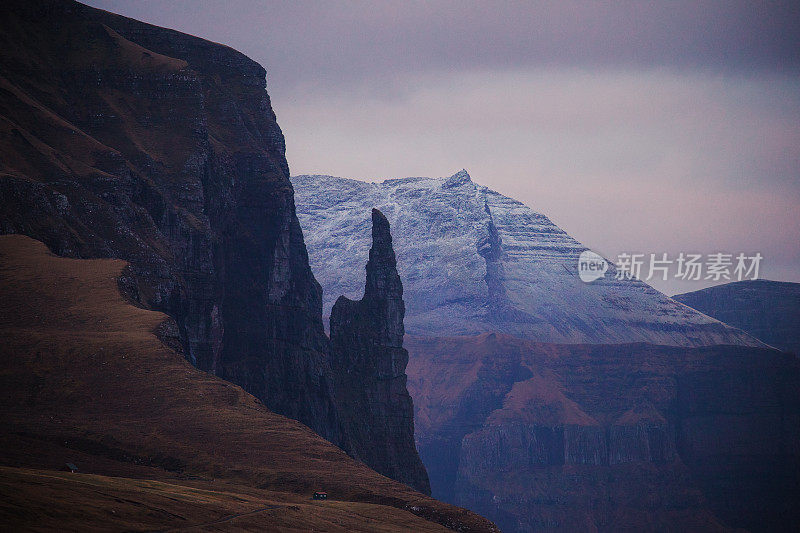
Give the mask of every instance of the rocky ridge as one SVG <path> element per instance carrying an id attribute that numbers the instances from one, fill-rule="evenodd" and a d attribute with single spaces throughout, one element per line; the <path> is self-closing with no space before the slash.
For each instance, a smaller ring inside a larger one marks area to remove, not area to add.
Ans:
<path id="1" fill-rule="evenodd" d="M 645 345 L 564 345 L 546 344 L 494 333 L 452 338 L 407 338 L 409 384 L 416 406 L 418 449 L 429 471 L 434 496 L 486 515 L 506 531 L 698 531 L 726 531 L 741 528 L 753 531 L 792 531 L 798 519 L 800 462 L 800 363 L 796 357 L 766 348 L 723 346 L 692 348 Z"/>

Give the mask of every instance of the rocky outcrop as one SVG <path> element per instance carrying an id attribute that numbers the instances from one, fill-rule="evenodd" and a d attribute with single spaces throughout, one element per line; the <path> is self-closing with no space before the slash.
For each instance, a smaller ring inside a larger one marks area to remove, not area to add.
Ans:
<path id="1" fill-rule="evenodd" d="M 0 233 L 21 233 L 42 241 L 59 255 L 82 258 L 113 257 L 131 262 L 121 283 L 124 293 L 141 306 L 166 312 L 175 319 L 185 357 L 199 368 L 242 386 L 278 413 L 300 420 L 325 438 L 371 463 L 364 446 L 393 447 L 376 439 L 393 435 L 374 433 L 369 443 L 357 443 L 365 428 L 349 428 L 373 409 L 372 404 L 338 404 L 321 313 L 321 289 L 312 274 L 295 208 L 282 134 L 265 88 L 264 68 L 231 48 L 64 0 L 12 1 L 0 5 Z M 382 458 L 379 466 L 405 480 L 404 465 L 419 461 L 413 446 Z M 412 424 L 410 407 L 398 423 L 405 429 Z M 352 361 L 341 342 L 337 352 L 340 361 Z M 397 343 L 398 373 L 405 354 Z M 349 372 L 347 365 L 337 364 L 337 372 Z M 386 346 L 400 341 L 387 336 Z M 397 316 L 386 317 L 395 328 Z"/>
<path id="2" fill-rule="evenodd" d="M 674 296 L 674 299 L 707 315 L 747 332 L 767 344 L 779 349 L 800 355 L 800 283 L 781 282 L 759 279 L 729 283 Z"/>
<path id="3" fill-rule="evenodd" d="M 610 346 L 543 344 L 495 333 L 473 337 L 405 339 L 411 356 L 408 369 L 409 385 L 416 407 L 418 449 L 429 471 L 434 495 L 484 514 L 506 531 L 723 530 L 741 528 L 756 531 L 790 531 L 797 522 L 800 499 L 800 363 L 797 358 L 771 349 L 723 346 L 690 349 L 639 344 Z"/>
<path id="4" fill-rule="evenodd" d="M 639 280 L 616 279 L 613 264 L 603 278 L 587 284 L 578 277 L 578 257 L 586 248 L 543 215 L 518 201 L 475 183 L 465 169 L 448 178 L 404 178 L 372 183 L 321 175 L 292 177 L 300 221 L 304 229 L 312 267 L 323 288 L 323 313 L 327 315 L 339 294 L 356 297 L 361 289 L 357 258 L 369 248 L 369 229 L 359 214 L 372 206 L 381 209 L 393 225 L 398 268 L 406 289 L 406 329 L 410 335 L 427 336 L 469 335 L 486 332 L 498 332 L 546 342 L 567 343 L 617 343 L 646 342 L 659 345 L 698 346 L 719 344 L 762 345 L 757 340 L 743 332 L 679 304 Z"/>
<path id="5" fill-rule="evenodd" d="M 356 455 L 382 474 L 404 482 L 429 495 L 430 487 L 426 471 L 416 451 L 414 440 L 413 402 L 406 387 L 406 369 L 409 354 L 403 347 L 404 328 L 403 321 L 405 312 L 402 284 L 396 268 L 396 260 L 388 221 L 380 211 L 372 209 L 372 243 L 366 268 L 366 282 L 363 298 L 357 302 L 341 296 L 333 307 L 330 323 L 331 362 L 336 378 L 336 395 L 343 408 L 345 424 L 351 431 Z"/>

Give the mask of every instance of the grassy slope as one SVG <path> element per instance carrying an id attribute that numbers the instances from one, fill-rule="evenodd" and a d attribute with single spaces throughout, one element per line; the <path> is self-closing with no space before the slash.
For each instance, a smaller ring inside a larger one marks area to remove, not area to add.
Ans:
<path id="1" fill-rule="evenodd" d="M 473 513 L 438 502 L 386 478 L 350 458 L 302 424 L 270 412 L 259 401 L 236 386 L 195 369 L 178 354 L 166 347 L 152 332 L 167 318 L 162 314 L 133 307 L 121 298 L 115 280 L 126 263 L 118 260 L 78 260 L 55 257 L 38 241 L 14 235 L 0 237 L 0 416 L 3 467 L 0 471 L 0 523 L 32 528 L 73 529 L 161 529 L 204 524 L 248 513 L 206 528 L 249 528 L 299 530 L 439 530 L 441 523 L 474 531 L 491 529 L 491 524 Z M 322 503 L 309 501 L 312 490 L 326 490 L 333 501 Z M 66 461 L 78 464 L 81 474 L 56 472 Z"/>

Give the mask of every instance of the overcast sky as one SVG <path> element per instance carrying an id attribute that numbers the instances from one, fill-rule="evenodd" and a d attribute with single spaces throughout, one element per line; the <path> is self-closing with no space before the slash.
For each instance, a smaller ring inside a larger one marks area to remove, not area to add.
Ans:
<path id="1" fill-rule="evenodd" d="M 287 157 L 293 174 L 320 173 L 374 181 L 390 177 L 447 176 L 465 167 L 476 182 L 518 199 L 546 215 L 581 242 L 613 260 L 622 252 L 762 253 L 762 278 L 800 282 L 800 9 L 797 2 L 465 2 L 270 2 L 248 1 L 91 0 L 88 4 L 230 45 L 264 65 L 273 106 L 287 140 Z M 669 294 L 703 287 L 713 283 L 672 281 L 650 283 Z"/>

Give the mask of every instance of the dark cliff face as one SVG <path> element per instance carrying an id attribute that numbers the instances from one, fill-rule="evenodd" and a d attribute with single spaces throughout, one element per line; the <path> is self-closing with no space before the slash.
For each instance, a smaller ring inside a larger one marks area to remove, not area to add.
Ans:
<path id="1" fill-rule="evenodd" d="M 352 431 L 357 456 L 384 475 L 404 482 L 425 493 L 431 493 L 426 471 L 416 451 L 414 440 L 413 404 L 406 386 L 406 369 L 409 354 L 403 347 L 404 326 L 403 321 L 405 311 L 402 284 L 396 268 L 396 262 L 388 221 L 380 211 L 372 209 L 372 244 L 366 269 L 366 283 L 363 299 L 352 301 L 343 296 L 338 299 L 332 310 L 330 322 L 331 356 L 336 382 L 336 397 L 344 407 L 345 424 Z M 371 406 L 366 412 L 356 406 Z"/>
<path id="2" fill-rule="evenodd" d="M 754 531 L 792 531 L 797 522 L 800 499 L 800 364 L 796 357 L 769 349 L 722 346 L 690 349 L 639 344 L 610 346 L 542 344 L 502 335 L 441 339 L 407 338 L 406 343 L 410 353 L 409 387 L 415 399 L 418 447 L 430 474 L 434 496 L 467 507 L 494 520 L 505 531 L 616 531 L 625 530 L 688 531 L 744 528 Z"/>
<path id="3" fill-rule="evenodd" d="M 198 367 L 241 384 L 275 410 L 304 422 L 326 437 L 338 443 L 340 435 L 325 359 L 326 341 L 319 316 L 321 292 L 309 269 L 301 231 L 295 216 L 282 135 L 265 90 L 265 71 L 256 63 L 230 48 L 69 2 L 54 1 L 37 3 L 11 2 L 4 6 L 2 117 L 2 207 L 0 227 L 4 233 L 23 233 L 42 240 L 58 254 L 80 257 L 119 257 L 133 263 L 128 293 L 148 308 L 163 310 L 177 319 L 187 358 Z"/>
<path id="4" fill-rule="evenodd" d="M 781 282 L 765 280 L 747 280 L 717 286 L 674 296 L 674 299 L 707 315 L 747 332 L 762 341 L 781 350 L 788 351 L 800 356 L 800 283 Z"/>
<path id="5" fill-rule="evenodd" d="M 198 367 L 243 386 L 275 411 L 301 421 L 347 451 L 369 458 L 355 443 L 336 400 L 327 339 L 321 321 L 321 289 L 312 274 L 296 214 L 283 137 L 265 89 L 265 69 L 231 48 L 66 1 L 51 0 L 39 2 L 10 1 L 0 5 L 0 214 L 0 233 L 22 233 L 42 241 L 58 254 L 73 257 L 116 257 L 132 263 L 121 283 L 123 291 L 138 304 L 170 314 L 177 322 L 185 356 Z M 369 411 L 371 404 L 356 404 L 343 409 Z M 415 450 L 411 458 L 391 456 L 391 461 L 418 461 Z M 350 412 L 348 418 L 359 420 L 361 412 Z"/>

